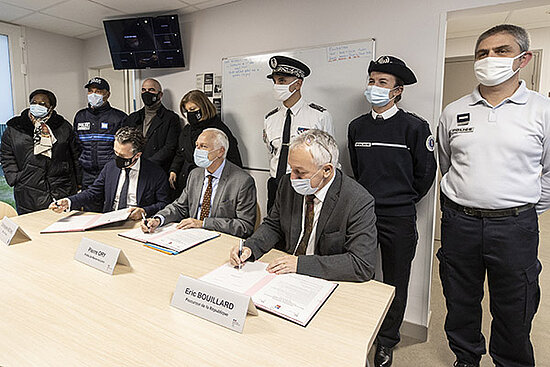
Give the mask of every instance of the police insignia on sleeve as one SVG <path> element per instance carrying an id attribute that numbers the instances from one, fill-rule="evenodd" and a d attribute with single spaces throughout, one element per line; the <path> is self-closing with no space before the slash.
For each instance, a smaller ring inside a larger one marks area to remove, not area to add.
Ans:
<path id="1" fill-rule="evenodd" d="M 433 135 L 428 136 L 428 137 L 426 141 L 426 147 L 428 151 L 433 152 L 435 148 L 435 139 Z"/>

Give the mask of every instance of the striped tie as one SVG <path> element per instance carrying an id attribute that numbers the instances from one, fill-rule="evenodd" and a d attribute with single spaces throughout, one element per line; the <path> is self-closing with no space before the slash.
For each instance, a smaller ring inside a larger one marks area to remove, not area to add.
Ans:
<path id="1" fill-rule="evenodd" d="M 212 180 L 213 176 L 211 175 L 207 176 L 208 180 L 208 184 L 206 190 L 204 194 L 203 201 L 201 207 L 200 215 L 199 219 L 202 221 L 205 218 L 209 216 L 210 211 L 210 207 L 212 192 Z"/>

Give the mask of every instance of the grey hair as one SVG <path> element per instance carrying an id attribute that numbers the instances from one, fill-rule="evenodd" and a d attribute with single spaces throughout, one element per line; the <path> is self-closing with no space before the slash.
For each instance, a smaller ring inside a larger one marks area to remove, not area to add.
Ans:
<path id="1" fill-rule="evenodd" d="M 525 52 L 529 50 L 530 43 L 529 36 L 528 32 L 523 28 L 515 25 L 509 24 L 501 24 L 493 27 L 487 30 L 480 35 L 477 40 L 475 47 L 475 51 L 477 51 L 480 43 L 484 40 L 493 35 L 500 33 L 507 33 L 513 36 L 520 48 L 521 52 Z"/>
<path id="2" fill-rule="evenodd" d="M 142 85 L 147 81 L 153 81 L 158 87 L 158 91 L 161 92 L 162 92 L 162 86 L 159 81 L 153 78 L 149 78 L 145 79 L 142 83 Z"/>
<path id="3" fill-rule="evenodd" d="M 206 132 L 215 134 L 214 144 L 216 149 L 218 149 L 222 147 L 224 148 L 224 153 L 223 158 L 225 159 L 226 158 L 229 147 L 229 140 L 226 134 L 222 131 L 216 128 L 208 128 L 204 130 L 201 134 Z"/>
<path id="4" fill-rule="evenodd" d="M 134 128 L 126 126 L 121 128 L 116 132 L 115 137 L 116 141 L 120 144 L 124 144 L 131 143 L 132 145 L 132 151 L 135 156 L 138 152 L 142 152 L 146 143 L 146 139 L 143 135 L 141 129 Z"/>
<path id="5" fill-rule="evenodd" d="M 290 144 L 289 150 L 292 150 L 303 145 L 310 152 L 313 158 L 313 162 L 319 167 L 330 162 L 334 167 L 338 167 L 339 150 L 335 139 L 329 134 L 321 130 L 315 129 L 311 129 L 300 134 L 293 139 Z"/>

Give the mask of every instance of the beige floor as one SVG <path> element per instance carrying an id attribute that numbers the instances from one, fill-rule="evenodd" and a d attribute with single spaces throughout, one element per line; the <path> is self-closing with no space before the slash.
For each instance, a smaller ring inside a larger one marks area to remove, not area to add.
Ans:
<path id="1" fill-rule="evenodd" d="M 422 343 L 405 336 L 394 352 L 394 367 L 427 366 L 453 366 L 454 356 L 448 347 L 446 338 L 443 329 L 444 319 L 446 311 L 438 269 L 438 263 L 435 259 L 434 264 L 431 305 L 432 315 L 430 324 L 428 341 Z M 550 366 L 550 271 L 546 270 L 545 266 L 550 266 L 550 214 L 547 213 L 540 217 L 540 235 L 539 258 L 543 266 L 543 271 L 540 278 L 541 289 L 542 293 L 540 306 L 533 323 L 532 338 L 537 366 Z M 488 342 L 489 335 L 490 315 L 488 309 L 487 291 L 483 304 L 484 312 L 483 332 Z M 490 356 L 485 354 L 481 362 L 482 367 L 493 366 Z M 435 252 L 441 244 L 435 242 Z M 372 350 L 368 359 L 372 361 Z"/>

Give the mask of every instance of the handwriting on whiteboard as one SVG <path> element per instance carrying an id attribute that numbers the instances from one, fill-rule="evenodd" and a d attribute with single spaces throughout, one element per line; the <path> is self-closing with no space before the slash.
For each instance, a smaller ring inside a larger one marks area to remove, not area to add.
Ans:
<path id="1" fill-rule="evenodd" d="M 259 72 L 261 69 L 258 64 L 251 59 L 247 58 L 240 58 L 238 59 L 232 59 L 224 60 L 224 64 L 230 78 L 242 78 L 249 77 L 253 74 Z"/>
<path id="2" fill-rule="evenodd" d="M 372 57 L 372 50 L 365 46 L 343 45 L 339 45 L 337 46 L 333 46 L 327 47 L 327 54 L 328 62 L 345 61 L 359 58 Z"/>

